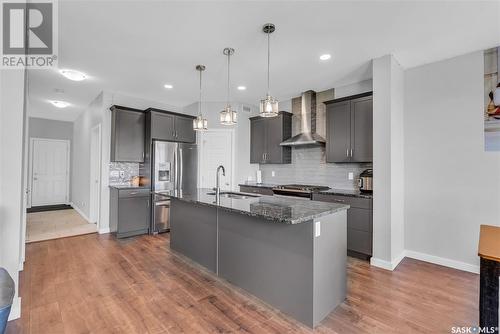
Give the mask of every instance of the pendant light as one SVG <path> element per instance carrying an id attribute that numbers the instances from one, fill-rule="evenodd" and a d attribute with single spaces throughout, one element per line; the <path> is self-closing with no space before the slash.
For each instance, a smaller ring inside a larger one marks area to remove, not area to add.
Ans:
<path id="1" fill-rule="evenodd" d="M 230 102 L 230 58 L 234 53 L 234 48 L 225 48 L 222 53 L 227 56 L 227 101 L 226 106 L 220 113 L 220 120 L 221 124 L 226 125 L 232 125 L 236 124 L 237 120 L 237 112 L 231 107 Z"/>
<path id="2" fill-rule="evenodd" d="M 202 72 L 207 68 L 203 65 L 197 65 L 195 70 L 199 71 L 199 102 L 198 115 L 193 121 L 193 129 L 196 130 L 207 130 L 207 126 L 208 124 L 207 119 L 203 117 L 202 110 Z"/>
<path id="3" fill-rule="evenodd" d="M 271 23 L 268 23 L 263 26 L 263 32 L 267 34 L 268 42 L 268 55 L 267 78 L 267 93 L 265 98 L 260 101 L 260 116 L 265 117 L 274 117 L 278 115 L 278 100 L 270 95 L 270 34 L 275 31 L 275 25 Z"/>

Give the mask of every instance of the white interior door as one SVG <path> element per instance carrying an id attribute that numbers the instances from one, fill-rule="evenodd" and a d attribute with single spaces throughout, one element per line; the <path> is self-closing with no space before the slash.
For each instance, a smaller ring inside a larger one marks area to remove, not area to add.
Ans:
<path id="1" fill-rule="evenodd" d="M 101 177 L 101 129 L 100 124 L 91 129 L 90 156 L 90 200 L 89 215 L 90 223 L 98 223 L 99 216 L 100 210 L 100 199 Z"/>
<path id="2" fill-rule="evenodd" d="M 31 205 L 36 206 L 62 204 L 68 204 L 69 176 L 69 141 L 61 140 L 40 139 L 36 138 L 32 141 L 32 187 Z"/>
<path id="3" fill-rule="evenodd" d="M 221 176 L 220 183 L 221 189 L 228 190 L 232 190 L 233 162 L 234 151 L 233 142 L 233 131 L 222 129 L 215 129 L 201 132 L 199 150 L 200 148 L 199 171 L 200 188 L 212 188 L 216 186 L 216 170 L 219 165 L 223 165 L 226 171 L 225 176 Z"/>

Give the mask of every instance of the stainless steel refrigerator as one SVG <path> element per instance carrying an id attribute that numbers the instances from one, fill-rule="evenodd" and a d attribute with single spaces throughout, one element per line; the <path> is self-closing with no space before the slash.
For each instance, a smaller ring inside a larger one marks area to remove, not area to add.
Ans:
<path id="1" fill-rule="evenodd" d="M 198 153 L 196 144 L 179 143 L 159 141 L 153 141 L 152 164 L 152 188 L 153 192 L 172 192 L 188 194 L 196 191 L 197 185 L 197 177 Z M 170 201 L 161 196 L 154 195 L 153 199 L 154 203 L 153 216 L 151 230 L 153 234 L 169 231 L 170 227 L 169 221 Z"/>

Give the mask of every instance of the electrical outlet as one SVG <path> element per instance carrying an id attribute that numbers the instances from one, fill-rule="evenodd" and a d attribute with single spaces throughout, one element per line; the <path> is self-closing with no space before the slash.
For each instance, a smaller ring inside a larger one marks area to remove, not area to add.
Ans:
<path id="1" fill-rule="evenodd" d="M 321 223 L 322 222 L 318 221 L 316 222 L 315 223 L 315 237 L 319 237 L 321 233 Z"/>
<path id="2" fill-rule="evenodd" d="M 349 172 L 348 175 L 348 180 L 353 180 L 354 179 L 354 175 L 353 172 Z"/>
<path id="3" fill-rule="evenodd" d="M 271 174 L 272 177 L 275 177 L 275 171 L 272 171 Z"/>

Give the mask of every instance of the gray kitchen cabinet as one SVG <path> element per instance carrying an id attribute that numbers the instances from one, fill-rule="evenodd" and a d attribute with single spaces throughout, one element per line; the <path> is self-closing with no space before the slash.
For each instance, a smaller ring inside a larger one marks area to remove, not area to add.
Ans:
<path id="1" fill-rule="evenodd" d="M 272 196 L 273 194 L 273 192 L 271 188 L 257 187 L 250 186 L 246 186 L 240 185 L 239 188 L 240 188 L 240 192 L 251 193 L 259 194 L 263 195 L 267 195 Z"/>
<path id="2" fill-rule="evenodd" d="M 338 195 L 320 194 L 314 194 L 312 199 L 317 201 L 332 202 L 347 204 L 351 206 L 347 213 L 347 247 L 348 255 L 364 259 L 369 259 L 372 255 L 373 223 L 372 199 Z"/>
<path id="3" fill-rule="evenodd" d="M 148 234 L 150 223 L 150 213 L 151 209 L 150 202 L 150 192 L 149 188 L 123 189 L 111 187 L 110 198 L 110 228 L 111 232 L 116 233 L 117 238 L 121 238 L 144 234 Z"/>
<path id="4" fill-rule="evenodd" d="M 209 206 L 186 202 L 172 198 L 171 200 L 170 223 L 170 248 L 183 254 L 212 271 L 216 273 L 217 243 L 217 208 Z"/>
<path id="5" fill-rule="evenodd" d="M 150 135 L 152 139 L 168 141 L 183 142 L 192 143 L 196 142 L 196 136 L 195 131 L 193 128 L 193 117 L 188 115 L 183 115 L 152 108 L 146 110 L 148 113 L 148 118 L 151 129 Z"/>
<path id="6" fill-rule="evenodd" d="M 144 111 L 126 107 L 114 105 L 110 108 L 111 112 L 111 148 L 110 161 L 115 162 L 144 162 L 145 138 L 146 117 Z"/>
<path id="7" fill-rule="evenodd" d="M 263 118 L 259 116 L 250 118 L 251 134 L 250 163 L 271 164 L 282 164 L 291 163 L 291 147 L 280 146 L 281 142 L 291 137 L 291 122 L 292 114 L 290 113 L 281 111 L 278 116 L 270 118 Z"/>
<path id="8" fill-rule="evenodd" d="M 327 132 L 326 155 L 326 161 L 338 163 L 355 162 L 372 162 L 373 158 L 373 109 L 372 92 L 352 96 L 326 102 L 326 126 Z"/>

